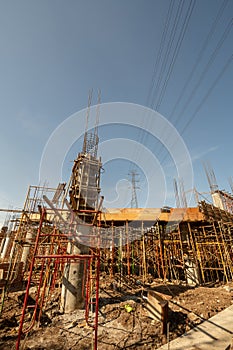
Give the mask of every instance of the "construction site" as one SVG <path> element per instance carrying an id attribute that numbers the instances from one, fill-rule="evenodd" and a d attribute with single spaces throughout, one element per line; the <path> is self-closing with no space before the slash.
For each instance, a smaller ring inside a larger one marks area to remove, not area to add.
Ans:
<path id="1" fill-rule="evenodd" d="M 212 203 L 197 199 L 197 207 L 187 207 L 186 201 L 179 198 L 177 181 L 174 179 L 174 191 L 177 207 L 149 208 L 103 208 L 104 199 L 101 195 L 101 159 L 98 155 L 98 115 L 93 132 L 85 131 L 82 148 L 74 161 L 69 183 L 59 183 L 55 189 L 44 186 L 29 186 L 23 209 L 0 209 L 7 214 L 0 235 L 0 272 L 1 300 L 0 349 L 152 349 L 163 347 L 173 349 L 171 341 L 185 334 L 192 329 L 232 305 L 233 291 L 233 195 L 218 189 L 213 171 L 209 167 L 205 168 L 210 187 Z M 213 341 L 211 349 L 216 348 Z"/>

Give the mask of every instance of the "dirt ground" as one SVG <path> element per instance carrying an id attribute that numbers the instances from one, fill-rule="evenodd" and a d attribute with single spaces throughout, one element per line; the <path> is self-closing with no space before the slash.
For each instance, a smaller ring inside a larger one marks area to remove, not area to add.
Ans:
<path id="1" fill-rule="evenodd" d="M 99 315 L 98 338 L 98 350 L 127 349 L 155 349 L 177 337 L 231 305 L 233 301 L 233 283 L 194 287 L 190 287 L 180 284 L 164 283 L 158 280 L 145 284 L 132 277 L 123 281 L 110 281 L 103 276 L 100 281 Z M 91 325 L 94 321 L 90 314 L 90 326 L 86 325 L 83 310 L 79 310 L 69 314 L 62 314 L 59 310 L 59 290 L 56 290 L 47 303 L 45 312 L 41 319 L 41 323 L 26 336 L 21 339 L 21 349 L 42 350 L 66 350 L 71 349 L 88 350 L 93 348 L 93 330 Z M 22 291 L 7 293 L 0 321 L 0 350 L 10 350 L 15 348 L 22 309 Z M 148 290 L 153 290 L 169 302 L 167 335 L 161 335 L 161 323 L 149 317 L 145 297 Z M 25 320 L 24 329 L 30 324 L 31 313 L 27 312 Z M 35 299 L 35 291 L 32 287 L 30 294 Z"/>

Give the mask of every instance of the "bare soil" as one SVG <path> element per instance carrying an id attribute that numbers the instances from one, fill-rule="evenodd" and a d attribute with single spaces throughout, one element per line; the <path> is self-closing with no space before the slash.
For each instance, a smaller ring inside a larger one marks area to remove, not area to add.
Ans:
<path id="1" fill-rule="evenodd" d="M 139 280 L 132 278 L 121 281 L 109 281 L 107 277 L 102 277 L 100 282 L 99 315 L 98 338 L 98 349 L 102 350 L 125 349 L 156 349 L 165 343 L 181 335 L 202 322 L 233 304 L 233 283 L 223 284 L 217 284 L 209 286 L 189 287 L 181 284 L 163 283 L 159 280 L 144 284 Z M 34 329 L 21 339 L 20 348 L 30 350 L 64 350 L 73 349 L 86 350 L 93 349 L 93 334 L 94 312 L 88 325 L 86 324 L 83 310 L 78 310 L 70 314 L 61 314 L 59 310 L 59 296 L 60 292 L 58 288 L 53 294 L 47 304 L 39 325 L 35 325 Z M 15 348 L 22 309 L 22 291 L 8 293 L 5 299 L 4 306 L 0 321 L 0 350 L 10 350 Z M 169 301 L 168 335 L 161 335 L 161 323 L 150 318 L 146 309 L 146 301 L 143 297 L 148 289 L 156 291 L 165 299 Z M 31 314 L 27 312 L 24 325 L 25 330 L 30 324 Z M 35 291 L 31 289 L 30 297 L 35 298 Z"/>

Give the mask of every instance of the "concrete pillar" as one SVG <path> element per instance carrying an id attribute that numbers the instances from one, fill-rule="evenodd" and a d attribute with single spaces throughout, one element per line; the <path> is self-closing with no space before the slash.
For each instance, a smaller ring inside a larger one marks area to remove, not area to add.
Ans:
<path id="1" fill-rule="evenodd" d="M 5 237 L 3 237 L 1 242 L 0 249 L 0 256 L 2 259 L 2 254 L 4 247 L 5 241 Z"/>
<path id="2" fill-rule="evenodd" d="M 198 270 L 196 264 L 192 261 L 188 259 L 185 263 L 185 272 L 187 284 L 191 286 L 195 286 L 199 284 L 198 274 Z"/>
<path id="3" fill-rule="evenodd" d="M 21 258 L 21 262 L 22 262 L 25 269 L 27 262 L 28 255 L 29 256 L 31 244 L 32 242 L 33 234 L 32 230 L 29 230 L 26 234 L 25 244 L 23 246 L 23 250 Z"/>
<path id="4" fill-rule="evenodd" d="M 62 281 L 61 304 L 61 310 L 66 313 L 72 312 L 77 309 L 83 309 L 85 300 L 82 294 L 83 283 L 84 269 L 84 260 L 78 261 L 73 261 L 66 264 Z M 87 253 L 87 247 L 78 244 L 74 246 L 69 243 L 67 250 L 68 253 L 77 254 L 83 254 Z"/>
<path id="5" fill-rule="evenodd" d="M 8 256 L 6 256 L 7 254 L 8 248 L 10 241 L 10 232 L 7 232 L 6 235 L 2 249 L 1 258 L 4 259 Z"/>
<path id="6" fill-rule="evenodd" d="M 8 230 L 8 227 L 7 226 L 3 226 L 1 229 L 0 236 L 1 241 L 0 250 L 0 256 L 2 256 L 3 249 L 4 247 L 6 234 Z"/>

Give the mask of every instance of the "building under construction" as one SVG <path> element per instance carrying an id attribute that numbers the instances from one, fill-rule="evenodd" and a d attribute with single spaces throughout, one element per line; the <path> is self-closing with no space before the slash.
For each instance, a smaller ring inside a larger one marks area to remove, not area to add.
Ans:
<path id="1" fill-rule="evenodd" d="M 26 285 L 17 339 L 16 349 L 20 349 L 20 340 L 39 323 L 54 291 L 59 291 L 59 305 L 63 313 L 70 313 L 77 309 L 84 309 L 85 321 L 92 331 L 93 348 L 97 350 L 98 336 L 98 309 L 100 276 L 103 274 L 116 283 L 118 289 L 126 277 L 135 276 L 143 284 L 154 279 L 159 279 L 165 283 L 169 281 L 195 286 L 218 281 L 227 282 L 233 280 L 233 229 L 232 196 L 215 187 L 211 187 L 213 205 L 202 201 L 195 208 L 131 208 L 102 210 L 103 199 L 100 195 L 100 181 L 101 159 L 97 157 L 98 143 L 97 123 L 93 133 L 85 132 L 82 152 L 75 159 L 69 184 L 61 183 L 55 189 L 30 185 L 22 212 L 12 210 L 7 222 L 1 230 L 0 240 L 1 311 L 4 316 L 4 301 L 8 291 L 21 285 Z M 32 315 L 30 325 L 24 326 L 28 311 Z M 36 297 L 31 304 L 30 289 L 33 285 Z M 209 181 L 212 182 L 209 171 Z"/>

